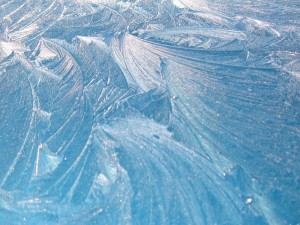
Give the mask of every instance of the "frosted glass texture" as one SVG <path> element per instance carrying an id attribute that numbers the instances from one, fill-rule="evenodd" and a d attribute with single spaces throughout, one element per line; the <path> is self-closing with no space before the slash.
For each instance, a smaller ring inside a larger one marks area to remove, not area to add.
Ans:
<path id="1" fill-rule="evenodd" d="M 300 2 L 293 0 L 246 1 L 238 0 L 57 0 L 0 0 L 0 225 L 46 225 L 51 224 L 96 225 L 216 225 L 295 225 L 300 223 L 300 45 L 299 39 L 300 23 Z"/>

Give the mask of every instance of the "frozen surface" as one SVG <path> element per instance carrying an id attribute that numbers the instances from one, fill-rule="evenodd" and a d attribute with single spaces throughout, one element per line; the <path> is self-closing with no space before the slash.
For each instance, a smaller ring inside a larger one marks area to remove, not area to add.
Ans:
<path id="1" fill-rule="evenodd" d="M 0 0 L 0 225 L 64 224 L 85 225 L 93 224 L 122 225 L 131 224 L 151 225 L 162 224 L 183 225 L 300 224 L 300 216 L 300 4 L 298 0 L 243 1 L 239 0 L 138 0 Z"/>

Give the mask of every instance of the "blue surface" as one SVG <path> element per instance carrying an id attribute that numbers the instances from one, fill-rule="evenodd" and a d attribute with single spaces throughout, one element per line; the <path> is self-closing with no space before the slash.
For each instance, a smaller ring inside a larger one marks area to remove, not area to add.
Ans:
<path id="1" fill-rule="evenodd" d="M 300 38 L 300 2 L 292 0 L 249 1 L 201 0 L 143 0 L 137 1 L 90 0 L 0 0 L 0 225 L 23 224 L 66 224 L 149 225 L 154 224 L 189 225 L 296 224 L 300 223 Z"/>

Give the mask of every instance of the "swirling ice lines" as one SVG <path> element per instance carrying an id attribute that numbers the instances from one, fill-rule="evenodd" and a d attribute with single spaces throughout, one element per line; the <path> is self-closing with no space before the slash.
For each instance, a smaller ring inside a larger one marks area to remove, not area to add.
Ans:
<path id="1" fill-rule="evenodd" d="M 2 153 L 0 171 L 0 222 L 14 224 L 250 224 L 297 223 L 299 192 L 296 176 L 299 172 L 299 99 L 299 26 L 297 13 L 299 9 L 295 1 L 241 2 L 179 0 L 153 1 L 51 0 L 23 0 L 11 1 L 3 0 L 0 5 L 0 149 Z"/>

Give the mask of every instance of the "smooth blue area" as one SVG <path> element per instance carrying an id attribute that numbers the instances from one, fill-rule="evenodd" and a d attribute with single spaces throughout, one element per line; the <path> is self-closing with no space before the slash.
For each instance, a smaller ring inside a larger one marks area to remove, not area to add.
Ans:
<path id="1" fill-rule="evenodd" d="M 77 225 L 103 224 L 162 225 L 282 225 L 296 225 L 300 222 L 300 2 L 295 0 L 244 1 L 238 0 L 138 0 L 0 0 L 0 225 L 72 224 Z"/>

